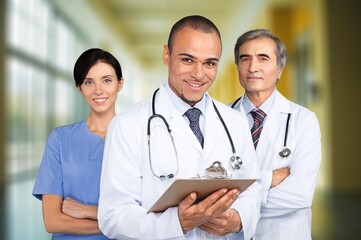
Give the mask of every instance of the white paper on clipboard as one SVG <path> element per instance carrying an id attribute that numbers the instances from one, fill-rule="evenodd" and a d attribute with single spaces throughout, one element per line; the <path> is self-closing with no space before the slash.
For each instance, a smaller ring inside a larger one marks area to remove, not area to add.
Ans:
<path id="1" fill-rule="evenodd" d="M 199 199 L 201 199 L 222 188 L 227 188 L 229 189 L 236 188 L 240 189 L 241 193 L 249 187 L 256 179 L 234 179 L 230 178 L 214 179 L 200 178 L 202 179 L 176 179 L 163 194 L 147 212 L 161 212 L 165 210 L 170 207 L 177 206 L 180 201 L 182 200 L 192 192 L 196 192 Z"/>

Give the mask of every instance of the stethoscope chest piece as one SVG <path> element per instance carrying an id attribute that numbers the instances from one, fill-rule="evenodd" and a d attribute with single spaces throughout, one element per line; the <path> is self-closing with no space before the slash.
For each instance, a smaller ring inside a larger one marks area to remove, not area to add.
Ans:
<path id="1" fill-rule="evenodd" d="M 282 149 L 279 153 L 280 156 L 284 158 L 289 156 L 291 154 L 291 150 L 290 149 L 285 147 L 285 148 Z"/>
<path id="2" fill-rule="evenodd" d="M 230 159 L 232 167 L 236 170 L 239 170 L 241 167 L 243 163 L 243 162 L 241 158 L 241 157 L 233 155 Z"/>

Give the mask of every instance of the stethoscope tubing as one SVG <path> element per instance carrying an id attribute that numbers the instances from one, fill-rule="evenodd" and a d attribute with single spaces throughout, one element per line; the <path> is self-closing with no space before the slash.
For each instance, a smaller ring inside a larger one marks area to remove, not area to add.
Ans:
<path id="1" fill-rule="evenodd" d="M 284 144 L 283 148 L 280 152 L 279 155 L 284 158 L 284 157 L 288 157 L 291 153 L 291 151 L 290 149 L 285 146 L 287 146 L 287 142 L 288 134 L 289 124 L 291 113 L 288 113 L 286 124 L 286 126 L 284 138 Z M 231 108 L 234 108 L 238 102 L 242 99 L 242 96 L 240 97 L 234 101 L 234 102 L 231 106 Z"/>
<path id="2" fill-rule="evenodd" d="M 170 127 L 165 117 L 160 114 L 157 114 L 155 110 L 155 100 L 157 93 L 159 90 L 159 88 L 154 91 L 152 98 L 152 114 L 148 119 L 147 127 L 148 145 L 148 150 L 150 166 L 151 170 L 153 173 L 153 175 L 161 179 L 173 178 L 178 173 L 179 169 L 179 161 L 177 152 L 176 148 Z M 150 129 L 151 121 L 155 118 L 159 118 L 163 121 L 166 126 L 168 132 L 169 132 L 170 136 L 176 156 L 177 160 L 177 169 L 175 174 L 162 175 L 158 175 L 154 172 L 151 159 L 150 141 L 150 137 L 151 133 Z M 236 150 L 230 133 L 219 111 L 214 102 L 213 100 L 212 102 L 213 106 L 217 115 L 221 122 L 224 128 L 230 143 L 232 150 L 232 154 L 231 160 L 232 166 L 236 169 L 239 169 L 242 163 L 242 162 L 241 158 L 236 155 Z M 232 165 L 237 165 L 237 167 L 235 167 Z"/>
<path id="3" fill-rule="evenodd" d="M 226 125 L 218 110 L 218 109 L 213 101 L 212 102 L 217 115 L 219 118 L 225 130 L 231 145 L 233 155 L 237 154 L 236 153 L 236 152 L 232 138 Z"/>

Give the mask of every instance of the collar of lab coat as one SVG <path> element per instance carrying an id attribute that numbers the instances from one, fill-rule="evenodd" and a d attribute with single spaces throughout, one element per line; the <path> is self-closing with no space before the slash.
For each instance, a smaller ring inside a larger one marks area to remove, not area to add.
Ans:
<path id="1" fill-rule="evenodd" d="M 257 152 L 261 151 L 267 147 L 263 142 L 267 142 L 271 139 L 277 139 L 277 134 L 278 136 L 280 132 L 282 137 L 284 132 L 285 131 L 283 122 L 285 122 L 287 118 L 287 114 L 292 112 L 290 101 L 285 98 L 277 89 L 275 89 L 276 93 L 275 99 L 273 104 L 268 115 L 261 134 L 257 148 Z M 243 96 L 242 97 L 235 106 L 234 108 L 240 111 L 245 117 L 247 113 L 244 110 L 242 106 Z"/>
<path id="2" fill-rule="evenodd" d="M 277 89 L 275 89 L 276 97 L 275 95 L 275 100 L 271 108 L 271 112 L 284 113 L 291 113 L 291 108 L 290 101 L 285 98 Z M 244 95 L 243 95 L 239 101 L 238 101 L 234 107 L 234 109 L 238 110 L 244 115 L 246 115 L 247 114 L 241 106 L 243 101 Z"/>
<path id="3" fill-rule="evenodd" d="M 257 149 L 257 152 L 265 150 L 267 146 L 261 142 L 269 142 L 275 139 L 279 139 L 283 143 L 284 139 L 285 127 L 287 119 L 287 114 L 291 112 L 291 106 L 290 101 L 286 99 L 283 95 L 276 90 L 276 97 L 270 112 L 268 116 L 267 115 L 267 120 L 263 128 Z"/>
<path id="4" fill-rule="evenodd" d="M 163 115 L 167 121 L 173 134 L 181 138 L 187 143 L 191 145 L 200 152 L 205 154 L 212 151 L 207 151 L 207 149 L 212 149 L 216 143 L 218 136 L 224 129 L 214 109 L 211 97 L 206 93 L 204 97 L 207 97 L 206 110 L 204 114 L 205 120 L 205 129 L 203 134 L 204 138 L 204 148 L 203 150 L 194 134 L 182 116 L 179 112 L 173 105 L 166 91 L 162 84 L 158 93 L 155 99 L 155 109 L 156 113 Z"/>

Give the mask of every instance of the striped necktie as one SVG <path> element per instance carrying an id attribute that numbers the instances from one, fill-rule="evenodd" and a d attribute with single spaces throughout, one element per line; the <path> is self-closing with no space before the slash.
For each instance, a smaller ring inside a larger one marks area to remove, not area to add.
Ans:
<path id="1" fill-rule="evenodd" d="M 200 129 L 199 122 L 199 118 L 201 114 L 201 111 L 197 108 L 189 108 L 185 113 L 186 117 L 188 118 L 190 123 L 189 125 L 191 129 L 197 138 L 203 149 L 204 139 L 202 133 Z"/>
<path id="2" fill-rule="evenodd" d="M 251 112 L 254 122 L 254 124 L 251 130 L 252 137 L 255 149 L 257 148 L 257 146 L 263 127 L 263 121 L 266 115 L 261 109 L 254 108 Z"/>

